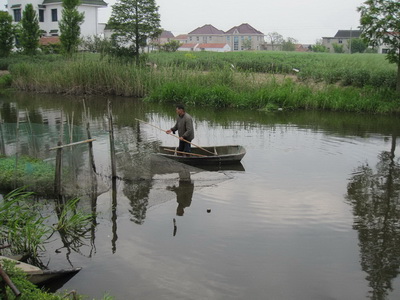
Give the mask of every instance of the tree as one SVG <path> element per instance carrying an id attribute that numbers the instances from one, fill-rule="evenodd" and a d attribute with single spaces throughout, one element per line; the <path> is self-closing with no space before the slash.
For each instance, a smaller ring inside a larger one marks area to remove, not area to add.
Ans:
<path id="1" fill-rule="evenodd" d="M 390 63 L 395 63 L 397 66 L 397 80 L 396 89 L 400 94 L 400 12 L 400 2 L 397 0 L 366 0 L 362 6 L 358 7 L 358 10 L 361 14 L 360 21 L 362 33 L 361 37 L 365 39 L 368 44 L 374 47 L 384 43 L 390 47 L 386 55 L 386 57 Z"/>
<path id="2" fill-rule="evenodd" d="M 283 44 L 284 40 L 282 35 L 276 32 L 271 32 L 267 34 L 268 39 L 269 38 L 272 49 L 274 51 L 276 46 L 281 45 Z"/>
<path id="3" fill-rule="evenodd" d="M 60 33 L 60 38 L 62 51 L 65 55 L 70 56 L 76 52 L 78 48 L 80 41 L 80 27 L 84 20 L 84 13 L 79 13 L 77 9 L 80 2 L 79 0 L 63 0 L 63 5 L 62 19 L 59 23 Z"/>
<path id="4" fill-rule="evenodd" d="M 284 42 L 283 40 L 282 46 L 282 50 L 285 51 L 295 51 L 296 47 L 297 40 L 296 40 L 293 38 L 288 37 Z"/>
<path id="5" fill-rule="evenodd" d="M 329 50 L 326 46 L 322 44 L 322 39 L 317 39 L 316 42 L 316 44 L 311 47 L 311 50 L 314 52 L 329 52 Z"/>
<path id="6" fill-rule="evenodd" d="M 367 45 L 362 39 L 358 38 L 353 38 L 349 40 L 349 45 L 350 53 L 364 53 L 367 47 Z"/>
<path id="7" fill-rule="evenodd" d="M 112 14 L 108 24 L 113 31 L 112 38 L 114 42 L 114 46 L 118 49 L 125 48 L 126 53 L 132 53 L 135 57 L 137 65 L 139 63 L 140 49 L 146 47 L 148 39 L 156 39 L 161 33 L 160 20 L 160 16 L 158 12 L 158 7 L 155 2 L 155 0 L 119 0 L 112 7 Z"/>
<path id="8" fill-rule="evenodd" d="M 24 53 L 28 55 L 32 55 L 36 54 L 36 52 L 39 46 L 40 30 L 39 23 L 36 11 L 34 9 L 32 4 L 27 4 L 24 9 L 19 32 L 19 41 Z"/>
<path id="9" fill-rule="evenodd" d="M 176 52 L 178 48 L 182 45 L 179 41 L 173 40 L 171 40 L 171 41 L 160 46 L 161 50 L 167 52 Z"/>
<path id="10" fill-rule="evenodd" d="M 333 43 L 332 45 L 335 53 L 344 53 L 344 49 L 343 44 Z"/>
<path id="11" fill-rule="evenodd" d="M 242 41 L 242 46 L 244 50 L 251 50 L 252 45 L 252 41 L 249 39 L 247 38 Z"/>
<path id="12" fill-rule="evenodd" d="M 12 23 L 12 16 L 8 14 L 8 13 L 4 11 L 0 11 L 0 57 L 5 57 L 9 55 L 13 47 L 14 41 L 14 29 Z"/>

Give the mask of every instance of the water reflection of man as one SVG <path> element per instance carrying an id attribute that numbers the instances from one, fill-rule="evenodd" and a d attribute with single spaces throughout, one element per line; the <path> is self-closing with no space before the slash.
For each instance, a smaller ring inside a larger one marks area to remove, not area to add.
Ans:
<path id="1" fill-rule="evenodd" d="M 171 187 L 167 187 L 167 189 L 175 192 L 177 197 L 177 202 L 178 204 L 176 214 L 178 216 L 183 216 L 185 208 L 190 206 L 191 204 L 194 188 L 194 184 L 191 180 L 189 174 L 189 177 L 180 175 L 179 181 L 179 185 L 177 188 L 175 185 Z"/>

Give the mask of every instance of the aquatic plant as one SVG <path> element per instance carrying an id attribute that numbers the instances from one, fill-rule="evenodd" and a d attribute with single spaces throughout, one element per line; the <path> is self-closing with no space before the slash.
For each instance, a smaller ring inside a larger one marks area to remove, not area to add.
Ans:
<path id="1" fill-rule="evenodd" d="M 39 250 L 44 250 L 43 246 L 46 239 L 50 232 L 50 228 L 45 225 L 46 217 L 41 216 L 38 205 L 32 202 L 33 193 L 24 192 L 23 189 L 17 189 L 5 195 L 0 204 L 0 243 L 4 245 L 11 245 L 11 250 L 15 253 L 28 253 L 33 256 L 37 256 Z"/>
<path id="2" fill-rule="evenodd" d="M 85 233 L 89 230 L 92 218 L 92 214 L 86 214 L 76 209 L 79 199 L 68 200 L 64 205 L 55 206 L 55 210 L 57 214 L 58 220 L 54 226 L 47 222 L 51 215 L 49 211 L 47 215 L 43 215 L 43 202 L 34 202 L 33 193 L 25 192 L 22 187 L 6 194 L 0 203 L 0 244 L 11 245 L 10 253 L 27 253 L 34 258 L 38 257 L 39 252 L 45 250 L 44 246 L 47 240 L 51 238 L 55 232 L 59 233 L 65 243 L 83 244 L 78 242 L 85 237 Z"/>

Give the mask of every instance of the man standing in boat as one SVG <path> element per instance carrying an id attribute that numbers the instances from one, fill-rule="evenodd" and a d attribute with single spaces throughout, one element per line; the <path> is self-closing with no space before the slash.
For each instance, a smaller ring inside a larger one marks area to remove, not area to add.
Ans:
<path id="1" fill-rule="evenodd" d="M 169 135 L 172 131 L 175 134 L 176 131 L 178 131 L 178 135 L 180 140 L 179 143 L 178 151 L 183 152 L 191 152 L 191 146 L 190 142 L 194 139 L 194 130 L 192 117 L 187 113 L 186 113 L 183 105 L 177 105 L 176 107 L 177 119 L 176 124 L 170 129 L 165 132 Z"/>

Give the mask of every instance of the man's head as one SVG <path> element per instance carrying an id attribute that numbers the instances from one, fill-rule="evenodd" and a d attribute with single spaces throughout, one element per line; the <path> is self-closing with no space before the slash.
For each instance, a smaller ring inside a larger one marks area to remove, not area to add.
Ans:
<path id="1" fill-rule="evenodd" d="M 176 106 L 176 111 L 179 116 L 181 116 L 185 114 L 185 111 L 184 106 L 179 104 L 179 105 Z"/>

